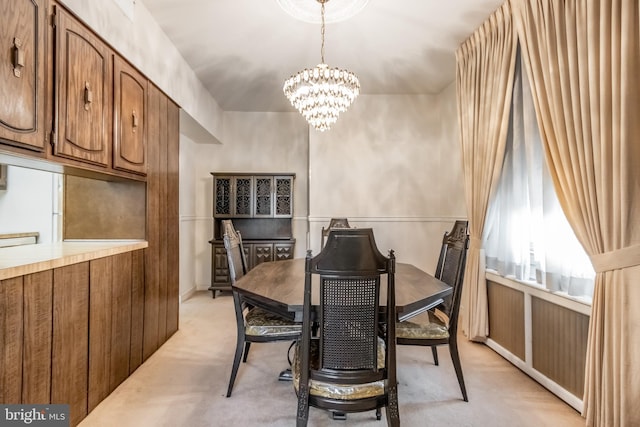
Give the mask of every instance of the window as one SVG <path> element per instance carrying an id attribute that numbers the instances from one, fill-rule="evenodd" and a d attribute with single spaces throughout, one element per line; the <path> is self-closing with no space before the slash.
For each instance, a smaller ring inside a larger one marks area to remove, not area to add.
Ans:
<path id="1" fill-rule="evenodd" d="M 561 209 L 545 160 L 528 80 L 518 59 L 515 78 L 509 132 L 500 180 L 488 210 L 484 237 L 487 268 L 495 271 L 500 275 L 544 287 L 550 291 L 567 295 L 591 303 L 595 273 L 589 259 L 576 237 Z"/>

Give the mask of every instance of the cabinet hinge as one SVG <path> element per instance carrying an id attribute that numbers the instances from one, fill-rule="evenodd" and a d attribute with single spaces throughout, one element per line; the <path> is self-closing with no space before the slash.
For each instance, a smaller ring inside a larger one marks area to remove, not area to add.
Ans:
<path id="1" fill-rule="evenodd" d="M 49 142 L 51 145 L 55 145 L 56 143 L 56 136 L 55 131 L 51 131 L 49 137 Z"/>
<path id="2" fill-rule="evenodd" d="M 51 20 L 50 25 L 54 28 L 56 28 L 56 10 L 54 6 L 52 9 L 51 18 Z"/>

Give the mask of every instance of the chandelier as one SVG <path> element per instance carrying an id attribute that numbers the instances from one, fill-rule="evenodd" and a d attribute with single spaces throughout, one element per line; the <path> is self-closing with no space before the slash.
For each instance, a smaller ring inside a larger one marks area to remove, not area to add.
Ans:
<path id="1" fill-rule="evenodd" d="M 330 0 L 317 0 L 321 5 L 321 63 L 314 68 L 300 71 L 285 81 L 283 88 L 284 93 L 291 103 L 305 118 L 309 124 L 319 131 L 324 131 L 330 129 L 331 125 L 335 123 L 340 113 L 346 111 L 358 95 L 360 90 L 359 80 L 355 74 L 349 71 L 336 68 L 330 68 L 325 62 L 324 57 L 325 35 L 325 3 Z"/>

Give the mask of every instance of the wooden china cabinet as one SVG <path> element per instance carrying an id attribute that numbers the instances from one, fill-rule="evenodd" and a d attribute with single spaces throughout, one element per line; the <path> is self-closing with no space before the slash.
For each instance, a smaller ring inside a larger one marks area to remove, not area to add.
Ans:
<path id="1" fill-rule="evenodd" d="M 220 173 L 212 172 L 213 178 L 213 207 L 214 235 L 210 243 L 212 247 L 212 273 L 210 289 L 215 299 L 216 291 L 227 291 L 231 289 L 226 252 L 223 243 L 222 220 L 232 220 L 235 229 L 241 233 L 249 270 L 262 262 L 285 260 L 293 258 L 295 241 L 292 231 L 293 205 L 293 187 L 295 174 Z"/>

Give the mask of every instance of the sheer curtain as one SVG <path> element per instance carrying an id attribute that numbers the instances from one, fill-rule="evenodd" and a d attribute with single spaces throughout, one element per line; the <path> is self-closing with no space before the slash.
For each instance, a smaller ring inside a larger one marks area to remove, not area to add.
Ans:
<path id="1" fill-rule="evenodd" d="M 551 291 L 563 293 L 587 301 L 592 298 L 595 273 L 585 251 L 578 241 L 563 213 L 557 197 L 546 165 L 529 84 L 526 74 L 522 70 L 518 56 L 515 72 L 511 115 L 503 165 L 499 183 L 488 210 L 484 237 L 487 268 L 503 276 L 540 285 Z"/>

